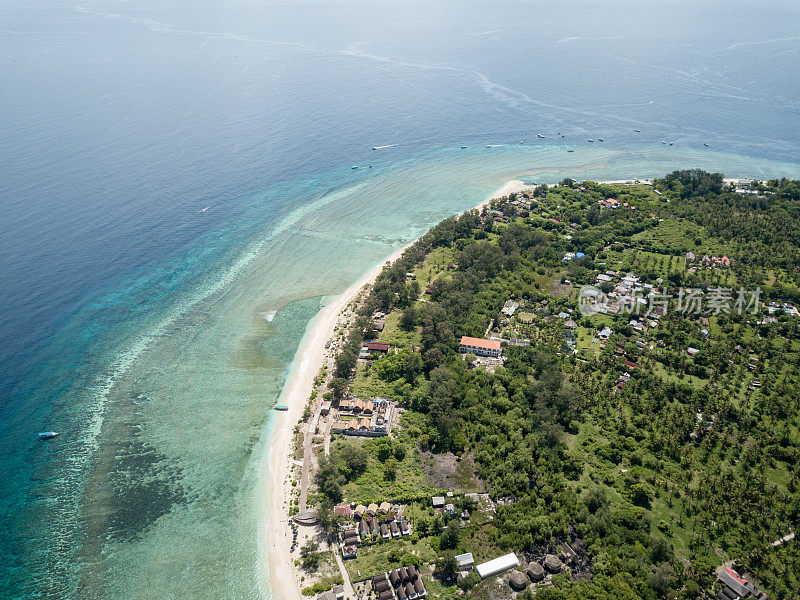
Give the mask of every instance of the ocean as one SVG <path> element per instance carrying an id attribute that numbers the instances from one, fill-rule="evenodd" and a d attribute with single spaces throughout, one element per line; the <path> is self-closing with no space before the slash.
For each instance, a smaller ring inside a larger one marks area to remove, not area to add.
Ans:
<path id="1" fill-rule="evenodd" d="M 260 577 L 258 525 L 266 502 L 257 492 L 270 432 L 270 413 L 309 323 L 320 308 L 390 254 L 444 217 L 475 205 L 511 178 L 537 182 L 658 176 L 677 168 L 701 167 L 735 177 L 800 177 L 800 5 L 772 0 L 728 2 L 538 1 L 455 2 L 96 0 L 5 0 L 0 18 L 0 410 L 0 598 L 192 598 L 271 599 L 271 592 Z M 40 443 L 37 431 L 58 430 L 60 437 Z"/>

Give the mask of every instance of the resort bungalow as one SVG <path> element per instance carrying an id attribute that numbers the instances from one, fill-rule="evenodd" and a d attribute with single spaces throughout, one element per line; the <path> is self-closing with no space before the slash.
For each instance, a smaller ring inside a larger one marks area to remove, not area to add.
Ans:
<path id="1" fill-rule="evenodd" d="M 389 502 L 385 501 L 379 505 L 378 511 L 382 514 L 388 514 L 388 513 L 391 509 L 391 505 Z"/>
<path id="2" fill-rule="evenodd" d="M 482 579 L 504 572 L 519 565 L 519 561 L 514 553 L 510 553 L 481 564 L 476 567 L 478 574 Z"/>
<path id="3" fill-rule="evenodd" d="M 361 504 L 357 505 L 353 512 L 354 516 L 358 519 L 361 519 L 366 511 L 367 511 L 367 507 Z"/>
<path id="4" fill-rule="evenodd" d="M 445 504 L 445 498 L 442 496 L 433 496 L 432 499 L 432 504 L 433 508 L 443 508 Z"/>
<path id="5" fill-rule="evenodd" d="M 411 534 L 411 530 L 410 525 L 404 517 L 399 520 L 399 525 L 402 536 L 407 536 Z"/>
<path id="6" fill-rule="evenodd" d="M 460 353 L 471 353 L 477 356 L 491 357 L 496 358 L 500 356 L 501 346 L 500 341 L 491 340 L 462 336 L 460 343 Z"/>
<path id="7" fill-rule="evenodd" d="M 386 590 L 382 592 L 378 595 L 378 600 L 393 600 L 394 596 L 391 590 Z"/>
<path id="8" fill-rule="evenodd" d="M 354 546 L 343 546 L 342 551 L 342 555 L 344 559 L 356 558 L 357 554 L 357 548 Z"/>
<path id="9" fill-rule="evenodd" d="M 380 527 L 380 531 L 382 539 L 387 540 L 391 539 L 391 534 L 388 526 L 386 523 L 382 523 Z"/>
<path id="10" fill-rule="evenodd" d="M 339 517 L 344 517 L 348 518 L 352 516 L 352 511 L 349 505 L 344 504 L 342 505 L 338 505 L 334 506 L 334 516 Z"/>
<path id="11" fill-rule="evenodd" d="M 396 588 L 402 583 L 397 569 L 393 569 L 388 576 L 392 586 Z"/>
<path id="12" fill-rule="evenodd" d="M 386 353 L 389 351 L 390 345 L 384 342 L 371 341 L 365 342 L 363 347 L 366 349 L 369 354 L 382 353 Z"/>
<path id="13" fill-rule="evenodd" d="M 378 583 L 373 583 L 373 588 L 376 592 L 381 593 L 390 590 L 391 586 L 389 582 L 385 579 L 377 582 Z"/>
<path id="14" fill-rule="evenodd" d="M 471 552 L 458 555 L 454 557 L 457 563 L 457 570 L 460 572 L 466 572 L 471 571 L 474 566 L 474 558 Z"/>
<path id="15" fill-rule="evenodd" d="M 373 516 L 377 514 L 379 508 L 377 503 L 372 503 L 368 506 L 367 511 L 367 513 Z"/>
<path id="16" fill-rule="evenodd" d="M 405 586 L 405 592 L 407 596 L 407 598 L 412 599 L 416 599 L 417 597 L 415 589 L 413 584 L 409 582 Z"/>
<path id="17" fill-rule="evenodd" d="M 392 521 L 390 524 L 390 528 L 391 534 L 393 538 L 397 538 L 401 537 L 401 535 L 399 527 L 396 521 Z"/>

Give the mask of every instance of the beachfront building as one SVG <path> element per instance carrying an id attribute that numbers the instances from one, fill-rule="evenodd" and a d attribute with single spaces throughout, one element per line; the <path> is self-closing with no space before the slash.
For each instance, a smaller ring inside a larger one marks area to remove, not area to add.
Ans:
<path id="1" fill-rule="evenodd" d="M 475 338 L 467 336 L 462 336 L 459 349 L 461 353 L 470 353 L 479 356 L 499 358 L 501 349 L 501 342 L 496 340 L 490 340 L 479 338 Z"/>
<path id="2" fill-rule="evenodd" d="M 479 576 L 483 579 L 506 571 L 519 565 L 519 561 L 514 553 L 510 553 L 480 564 L 476 568 Z"/>
<path id="3" fill-rule="evenodd" d="M 389 435 L 394 416 L 395 404 L 389 400 L 381 398 L 365 401 L 355 398 L 348 398 L 340 401 L 338 411 L 331 426 L 331 432 L 357 436 L 376 437 Z"/>

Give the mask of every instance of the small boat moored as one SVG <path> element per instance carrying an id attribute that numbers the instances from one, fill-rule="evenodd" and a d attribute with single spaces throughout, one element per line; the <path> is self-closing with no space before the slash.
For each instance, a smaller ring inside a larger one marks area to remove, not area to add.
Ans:
<path id="1" fill-rule="evenodd" d="M 640 133 L 640 131 L 641 130 L 637 129 L 632 130 L 636 133 Z"/>
<path id="2" fill-rule="evenodd" d="M 55 437 L 59 435 L 59 433 L 54 431 L 48 431 L 44 432 L 40 432 L 37 437 L 42 440 L 50 439 Z"/>
<path id="3" fill-rule="evenodd" d="M 359 168 L 358 165 L 355 165 L 350 168 L 353 170 L 355 170 Z"/>
<path id="4" fill-rule="evenodd" d="M 462 144 L 461 149 L 467 149 L 467 146 L 463 146 Z"/>
<path id="5" fill-rule="evenodd" d="M 593 143 L 594 141 L 594 140 L 590 138 L 586 140 L 588 141 L 587 142 Z"/>
<path id="6" fill-rule="evenodd" d="M 284 405 L 276 405 L 273 407 L 275 410 L 282 411 L 288 411 L 288 406 Z"/>

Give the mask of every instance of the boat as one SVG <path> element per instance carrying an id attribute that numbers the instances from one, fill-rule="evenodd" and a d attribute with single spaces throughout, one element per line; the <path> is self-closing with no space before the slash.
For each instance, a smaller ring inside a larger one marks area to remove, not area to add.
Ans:
<path id="1" fill-rule="evenodd" d="M 546 136 L 542 134 L 537 134 L 537 137 L 540 138 L 545 138 Z"/>
<path id="2" fill-rule="evenodd" d="M 210 209 L 210 206 L 207 206 L 199 211 L 199 213 L 204 213 Z"/>
<path id="3" fill-rule="evenodd" d="M 369 169 L 373 168 L 373 165 L 369 164 L 371 165 L 368 165 L 368 168 L 371 168 Z"/>
<path id="4" fill-rule="evenodd" d="M 590 138 L 588 139 L 587 140 L 587 141 L 593 143 L 594 141 L 594 140 Z"/>
<path id="5" fill-rule="evenodd" d="M 637 129 L 632 130 L 636 133 L 640 133 L 640 131 L 641 130 Z"/>
<path id="6" fill-rule="evenodd" d="M 675 142 L 669 142 L 669 146 L 672 146 L 674 143 Z"/>
<path id="7" fill-rule="evenodd" d="M 288 406 L 284 405 L 276 405 L 273 407 L 275 410 L 282 411 L 288 411 Z"/>
<path id="8" fill-rule="evenodd" d="M 662 140 L 661 143 L 665 145 L 666 143 L 666 141 Z"/>
<path id="9" fill-rule="evenodd" d="M 705 148 L 706 147 L 709 147 L 709 144 L 708 143 L 704 143 Z"/>
<path id="10" fill-rule="evenodd" d="M 574 149 L 568 149 L 567 152 L 574 152 Z"/>
<path id="11" fill-rule="evenodd" d="M 358 165 L 355 165 L 350 168 L 354 170 L 355 170 L 359 168 Z"/>
<path id="12" fill-rule="evenodd" d="M 600 142 L 604 142 L 604 139 L 602 138 L 598 138 L 599 143 Z"/>
<path id="13" fill-rule="evenodd" d="M 467 149 L 467 146 L 463 146 L 462 144 L 461 149 Z"/>
<path id="14" fill-rule="evenodd" d="M 373 152 L 374 151 L 378 149 L 378 147 L 374 146 L 372 148 Z"/>
<path id="15" fill-rule="evenodd" d="M 520 140 L 520 142 L 518 143 L 523 144 L 524 142 L 524 140 Z"/>
<path id="16" fill-rule="evenodd" d="M 44 440 L 53 438 L 59 435 L 59 433 L 54 431 L 47 431 L 45 432 L 40 432 L 38 435 L 39 439 Z"/>

